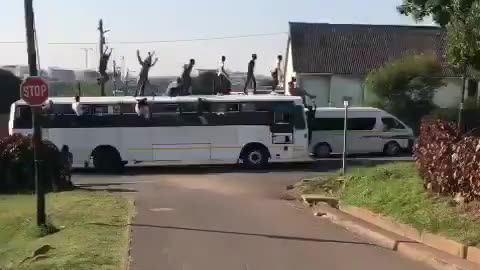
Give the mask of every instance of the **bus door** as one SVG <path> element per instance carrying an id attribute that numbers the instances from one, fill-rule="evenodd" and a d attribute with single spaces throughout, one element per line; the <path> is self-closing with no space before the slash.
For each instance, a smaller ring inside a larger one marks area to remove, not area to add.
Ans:
<path id="1" fill-rule="evenodd" d="M 294 138 L 294 105 L 290 103 L 279 103 L 272 106 L 273 116 L 273 122 L 270 127 L 271 134 L 272 138 L 272 159 L 290 158 L 293 152 L 295 143 Z"/>

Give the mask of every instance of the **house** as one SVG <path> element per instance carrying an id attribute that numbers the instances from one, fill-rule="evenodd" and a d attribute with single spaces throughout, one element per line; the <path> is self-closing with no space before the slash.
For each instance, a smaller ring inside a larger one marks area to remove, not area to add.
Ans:
<path id="1" fill-rule="evenodd" d="M 343 106 L 343 100 L 348 99 L 352 105 L 364 105 L 367 95 L 364 85 L 365 79 L 370 71 L 379 67 L 390 61 L 397 59 L 409 54 L 435 53 L 444 69 L 443 74 L 445 86 L 437 90 L 433 102 L 442 108 L 457 107 L 460 101 L 462 82 L 460 76 L 447 67 L 446 54 L 447 38 L 445 29 L 431 26 L 358 25 L 314 23 L 297 23 L 291 22 L 287 48 L 285 68 L 285 86 L 294 74 L 299 86 L 316 96 L 316 106 Z M 470 79 L 465 92 L 466 97 L 478 98 L 478 83 Z"/>

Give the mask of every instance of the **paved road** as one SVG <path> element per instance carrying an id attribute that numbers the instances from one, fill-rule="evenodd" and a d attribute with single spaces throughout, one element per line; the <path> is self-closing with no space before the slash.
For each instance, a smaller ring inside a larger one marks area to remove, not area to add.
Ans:
<path id="1" fill-rule="evenodd" d="M 98 176 L 91 174 L 74 175 L 74 181 L 86 188 L 99 188 L 117 192 L 124 192 L 135 196 L 137 213 L 133 223 L 133 244 L 131 270 L 151 270 L 155 269 L 170 270 L 226 270 L 290 270 L 295 269 L 308 270 L 328 269 L 349 270 L 354 269 L 385 270 L 425 270 L 429 268 L 399 256 L 391 251 L 369 244 L 360 238 L 320 218 L 315 217 L 308 211 L 294 201 L 287 200 L 285 193 L 285 186 L 293 183 L 312 171 L 301 167 L 294 167 L 289 170 L 285 166 L 259 172 L 238 171 L 230 168 L 216 168 L 212 169 L 183 167 L 140 171 L 130 171 L 130 175 L 118 176 Z"/>

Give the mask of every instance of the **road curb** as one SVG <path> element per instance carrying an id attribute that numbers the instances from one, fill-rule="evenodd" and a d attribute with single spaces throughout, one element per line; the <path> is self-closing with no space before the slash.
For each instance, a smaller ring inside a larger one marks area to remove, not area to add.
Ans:
<path id="1" fill-rule="evenodd" d="M 461 258 L 476 263 L 480 263 L 480 249 L 463 244 L 445 237 L 417 230 L 411 226 L 405 224 L 399 223 L 392 218 L 377 214 L 362 208 L 351 206 L 339 205 L 340 210 L 353 216 L 366 221 L 379 227 L 414 240 L 423 244 Z"/>
<path id="2" fill-rule="evenodd" d="M 367 221 L 344 212 L 341 210 L 333 208 L 326 203 L 320 203 L 313 206 L 313 211 L 315 215 L 319 215 L 327 218 L 336 224 L 367 239 L 371 243 L 397 252 L 411 259 L 422 262 L 438 270 L 476 270 L 480 269 L 480 265 L 474 263 L 448 253 L 433 248 L 401 235 L 392 232 L 375 225 Z"/>
<path id="3" fill-rule="evenodd" d="M 136 211 L 135 213 L 136 207 L 135 208 L 136 203 L 136 200 L 132 198 L 130 208 L 131 206 L 131 212 L 128 218 L 127 225 L 127 238 L 128 244 L 127 251 L 127 255 L 125 259 L 125 270 L 129 270 L 130 268 L 131 259 L 131 255 L 133 236 L 133 225 L 132 227 L 134 216 L 135 218 Z"/>

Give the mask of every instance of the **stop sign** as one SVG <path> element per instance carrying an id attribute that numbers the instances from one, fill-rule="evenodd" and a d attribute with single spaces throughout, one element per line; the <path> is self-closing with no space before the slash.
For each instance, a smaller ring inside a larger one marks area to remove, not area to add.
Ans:
<path id="1" fill-rule="evenodd" d="M 43 104 L 48 98 L 48 94 L 49 90 L 48 83 L 43 80 L 42 78 L 38 77 L 28 77 L 23 82 L 20 87 L 20 96 L 25 102 L 31 106 L 39 106 Z"/>

